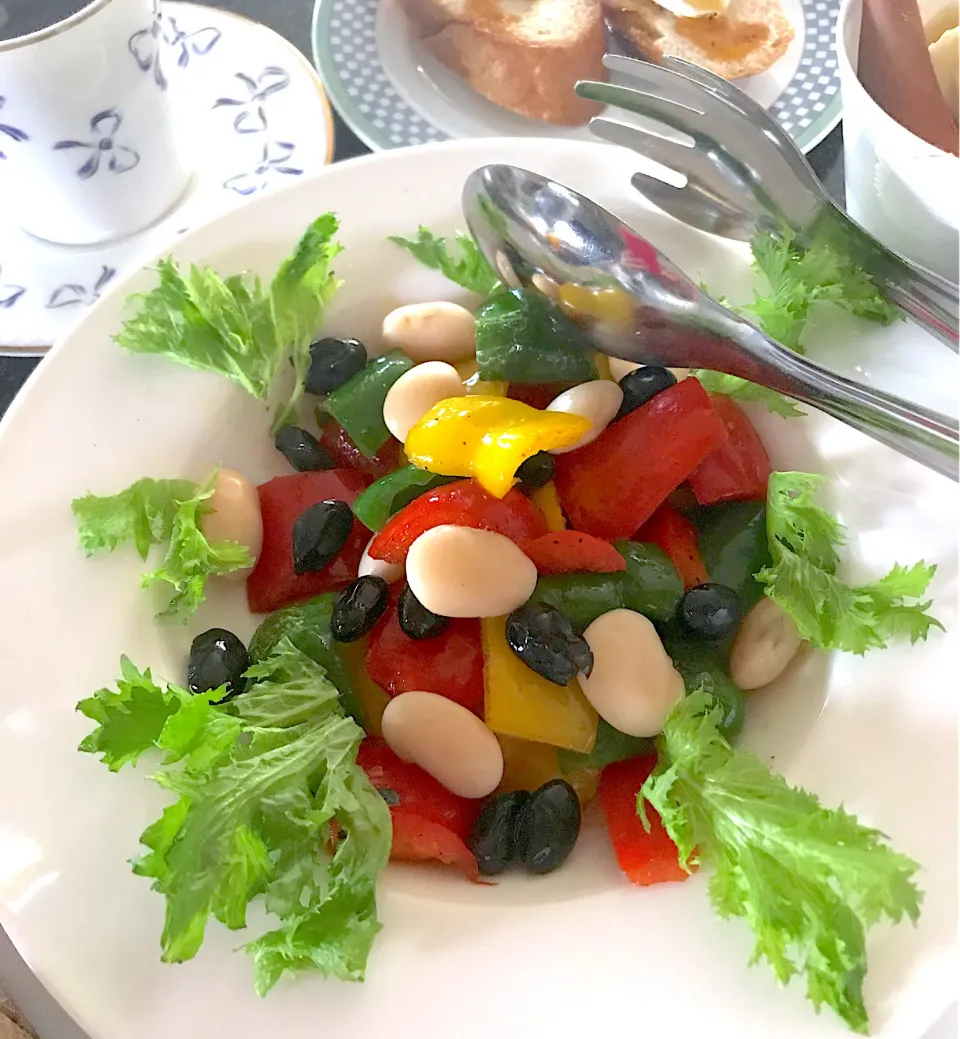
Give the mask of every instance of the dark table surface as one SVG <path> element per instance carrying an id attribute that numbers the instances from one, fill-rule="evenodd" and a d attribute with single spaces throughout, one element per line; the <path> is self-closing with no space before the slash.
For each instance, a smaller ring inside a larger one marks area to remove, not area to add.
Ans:
<path id="1" fill-rule="evenodd" d="M 311 56 L 310 29 L 312 13 L 312 0 L 205 0 L 207 5 L 241 14 L 266 24 L 284 36 L 309 57 Z M 839 126 L 807 156 L 817 173 L 825 182 L 829 190 L 839 197 L 842 193 L 842 138 Z M 36 359 L 0 357 L 0 417 L 2 415 L 28 376 L 40 362 Z M 369 149 L 357 139 L 335 112 L 335 162 L 367 153 Z"/>

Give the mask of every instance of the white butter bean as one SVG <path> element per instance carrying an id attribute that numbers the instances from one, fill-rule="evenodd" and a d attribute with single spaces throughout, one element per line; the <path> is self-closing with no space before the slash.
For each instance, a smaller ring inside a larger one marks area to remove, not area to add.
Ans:
<path id="1" fill-rule="evenodd" d="M 533 275 L 531 280 L 533 285 L 537 290 L 555 301 L 559 301 L 560 297 L 560 285 L 551 277 L 542 273 L 538 272 Z"/>
<path id="2" fill-rule="evenodd" d="M 401 442 L 405 441 L 408 432 L 434 405 L 445 399 L 465 395 L 465 388 L 457 369 L 448 363 L 440 361 L 429 361 L 418 365 L 401 375 L 388 391 L 384 400 L 383 413 L 384 422 L 392 435 Z"/>
<path id="3" fill-rule="evenodd" d="M 454 525 L 440 525 L 427 531 L 415 540 L 409 550 L 406 561 L 407 582 L 414 595 L 428 610 L 446 617 L 493 617 L 508 614 L 528 600 L 536 585 L 537 569 L 530 559 L 508 538 L 498 533 Z"/>
<path id="4" fill-rule="evenodd" d="M 504 765 L 502 750 L 496 736 L 477 716 L 455 701 L 431 692 L 408 691 L 389 700 L 382 717 L 382 733 L 387 744 L 401 759 L 418 765 L 454 794 L 468 798 L 479 798 L 490 794 L 501 781 Z"/>
<path id="5" fill-rule="evenodd" d="M 200 524 L 207 540 L 211 542 L 227 540 L 237 542 L 246 546 L 255 563 L 262 549 L 263 531 L 259 499 L 256 486 L 241 473 L 227 468 L 220 468 L 218 473 L 213 493 L 205 503 L 212 511 L 202 516 Z M 249 568 L 225 574 L 228 579 L 241 580 L 246 578 Z"/>
<path id="6" fill-rule="evenodd" d="M 463 307 L 449 302 L 431 302 L 402 306 L 392 311 L 384 318 L 382 326 L 382 341 L 385 349 L 399 349 L 416 362 L 435 360 L 454 362 L 473 355 L 475 351 L 475 321 L 473 315 Z"/>
<path id="7" fill-rule="evenodd" d="M 366 545 L 358 566 L 358 577 L 369 576 L 380 577 L 389 584 L 393 583 L 403 575 L 404 569 L 402 564 L 391 563 L 385 560 L 375 559 L 369 555 L 369 548 L 376 536 L 375 534 Z"/>
<path id="8" fill-rule="evenodd" d="M 627 609 L 616 609 L 600 616 L 585 629 L 584 636 L 594 655 L 594 665 L 589 677 L 579 674 L 577 679 L 584 694 L 600 716 L 616 729 L 633 736 L 653 736 L 660 732 L 672 707 L 684 694 L 683 680 L 672 664 L 652 623 L 643 615 Z"/>
<path id="9" fill-rule="evenodd" d="M 573 444 L 565 447 L 552 449 L 550 453 L 559 454 L 570 452 L 595 440 L 613 419 L 619 409 L 623 399 L 623 392 L 617 383 L 603 379 L 599 379 L 577 385 L 563 392 L 548 405 L 547 410 L 578 415 L 591 421 L 591 428 Z"/>
<path id="10" fill-rule="evenodd" d="M 799 649 L 802 640 L 795 623 L 773 600 L 765 596 L 750 611 L 742 621 L 732 646 L 730 660 L 730 675 L 737 686 L 744 690 L 752 690 L 769 684 L 784 671 Z"/>

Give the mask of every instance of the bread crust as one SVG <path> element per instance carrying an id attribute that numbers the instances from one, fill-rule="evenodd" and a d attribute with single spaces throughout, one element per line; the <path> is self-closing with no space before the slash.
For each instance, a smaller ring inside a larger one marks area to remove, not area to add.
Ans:
<path id="1" fill-rule="evenodd" d="M 778 0 L 732 0 L 725 17 L 732 22 L 765 24 L 770 32 L 762 44 L 742 55 L 725 55 L 702 48 L 676 31 L 677 18 L 651 0 L 609 0 L 608 14 L 613 25 L 624 34 L 650 59 L 658 62 L 668 55 L 688 60 L 728 80 L 733 80 L 762 73 L 772 66 L 786 51 L 793 40 L 795 33 Z"/>
<path id="2" fill-rule="evenodd" d="M 581 79 L 607 79 L 602 60 L 605 50 L 602 8 L 598 2 L 584 23 L 563 39 L 539 41 L 515 38 L 509 18 L 482 18 L 466 6 L 461 17 L 450 12 L 441 0 L 400 0 L 424 47 L 440 62 L 462 77 L 472 88 L 492 102 L 526 117 L 558 125 L 575 126 L 585 123 L 603 107 L 574 94 L 575 83 Z"/>

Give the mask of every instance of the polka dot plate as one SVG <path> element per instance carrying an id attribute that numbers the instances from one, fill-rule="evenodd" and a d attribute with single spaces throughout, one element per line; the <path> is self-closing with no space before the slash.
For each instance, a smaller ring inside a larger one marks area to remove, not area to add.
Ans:
<path id="1" fill-rule="evenodd" d="M 422 50 L 397 0 L 317 0 L 314 12 L 313 35 L 314 59 L 332 102 L 352 130 L 375 151 L 455 138 L 491 136 L 556 136 L 587 140 L 593 139 L 587 127 L 558 127 L 521 117 L 486 100 Z M 774 114 L 805 152 L 815 146 L 840 120 L 841 106 L 834 38 L 840 0 L 783 0 L 784 9 L 795 27 L 795 39 L 786 53 L 766 73 L 740 81 L 739 85 Z"/>

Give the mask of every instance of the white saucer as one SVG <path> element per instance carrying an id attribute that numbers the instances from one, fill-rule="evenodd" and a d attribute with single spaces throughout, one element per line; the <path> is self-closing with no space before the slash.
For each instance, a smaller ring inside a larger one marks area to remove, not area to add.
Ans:
<path id="1" fill-rule="evenodd" d="M 0 218 L 0 355 L 41 354 L 74 326 L 84 311 L 109 287 L 183 231 L 249 199 L 317 171 L 332 160 L 334 141 L 331 112 L 319 78 L 309 62 L 286 40 L 266 27 L 233 14 L 189 3 L 163 2 L 160 30 L 137 43 L 135 55 L 144 67 L 156 69 L 157 55 L 163 54 L 163 72 L 170 81 L 196 172 L 187 191 L 175 208 L 148 229 L 121 241 L 88 247 L 54 245 L 32 237 L 15 225 L 16 205 L 4 206 Z"/>

